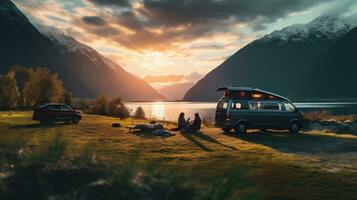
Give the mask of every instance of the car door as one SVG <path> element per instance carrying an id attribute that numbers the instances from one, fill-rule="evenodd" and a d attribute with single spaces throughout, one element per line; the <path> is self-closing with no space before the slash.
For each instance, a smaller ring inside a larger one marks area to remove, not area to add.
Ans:
<path id="1" fill-rule="evenodd" d="M 65 105 L 61 105 L 62 110 L 62 114 L 63 120 L 70 120 L 73 118 L 72 114 L 73 116 L 73 111 L 69 106 Z"/>
<path id="2" fill-rule="evenodd" d="M 64 113 L 63 113 L 61 105 L 53 105 L 52 107 L 51 116 L 53 119 L 58 121 L 59 120 L 63 120 L 64 116 Z"/>

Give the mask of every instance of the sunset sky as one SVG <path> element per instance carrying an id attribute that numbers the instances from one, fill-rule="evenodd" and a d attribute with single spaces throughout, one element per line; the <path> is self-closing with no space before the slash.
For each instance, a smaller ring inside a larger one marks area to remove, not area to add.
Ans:
<path id="1" fill-rule="evenodd" d="M 143 78 L 148 82 L 157 87 L 170 83 L 194 82 L 214 68 L 239 49 L 251 41 L 274 30 L 296 23 L 305 23 L 323 14 L 349 15 L 357 9 L 356 0 L 273 0 L 269 1 L 261 0 L 142 0 L 24 0 L 14 0 L 15 4 L 24 12 L 37 27 L 46 26 L 52 26 L 88 45 L 117 62 L 126 70 Z"/>

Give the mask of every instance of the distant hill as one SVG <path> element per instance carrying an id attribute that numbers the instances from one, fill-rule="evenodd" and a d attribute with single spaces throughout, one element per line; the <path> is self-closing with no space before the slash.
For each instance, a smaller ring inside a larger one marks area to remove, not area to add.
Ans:
<path id="1" fill-rule="evenodd" d="M 93 98 L 100 94 L 104 93 L 111 97 L 119 96 L 128 101 L 133 100 L 145 100 L 149 101 L 156 100 L 161 100 L 164 98 L 158 93 L 154 89 L 141 79 L 132 75 L 124 70 L 118 65 L 109 59 L 104 57 L 93 49 L 79 42 L 72 38 L 59 33 L 55 34 L 46 35 L 37 30 L 20 10 L 9 0 L 0 0 L 0 23 L 1 27 L 0 36 L 0 73 L 5 73 L 12 65 L 19 65 L 27 67 L 47 67 L 53 72 L 58 73 L 66 88 L 73 93 L 76 97 L 87 98 Z"/>
<path id="2" fill-rule="evenodd" d="M 216 92 L 216 88 L 223 86 L 248 86 L 255 87 L 271 91 L 288 97 L 294 100 L 304 100 L 311 97 L 306 93 L 310 89 L 309 85 L 314 82 L 313 78 L 309 75 L 313 66 L 321 60 L 331 47 L 353 28 L 353 26 L 330 16 L 322 16 L 306 24 L 301 24 L 293 25 L 272 33 L 252 42 L 237 52 L 219 66 L 210 72 L 185 94 L 184 100 L 189 101 L 215 101 L 222 95 Z"/>
<path id="3" fill-rule="evenodd" d="M 179 83 L 166 86 L 161 87 L 163 88 L 157 89 L 158 92 L 164 96 L 166 100 L 171 101 L 181 100 L 184 97 L 185 93 L 195 84 L 192 82 L 189 82 L 185 83 Z"/>

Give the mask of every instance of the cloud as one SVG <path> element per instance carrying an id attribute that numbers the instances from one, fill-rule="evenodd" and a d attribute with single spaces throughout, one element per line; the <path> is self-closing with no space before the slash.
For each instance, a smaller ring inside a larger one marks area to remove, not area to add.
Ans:
<path id="1" fill-rule="evenodd" d="M 130 5 L 130 1 L 128 0 L 86 0 L 88 1 L 99 5 L 110 6 L 129 7 Z"/>
<path id="2" fill-rule="evenodd" d="M 97 26 L 102 26 L 106 25 L 106 21 L 103 19 L 97 16 L 85 16 L 83 17 L 82 18 L 83 22 L 85 22 L 87 24 Z"/>
<path id="3" fill-rule="evenodd" d="M 112 10 L 110 20 L 106 28 L 109 32 L 105 31 L 104 35 L 102 30 L 87 28 L 94 35 L 107 37 L 119 45 L 135 50 L 140 50 L 149 49 L 162 51 L 173 47 L 180 43 L 194 40 L 204 37 L 209 37 L 217 33 L 237 33 L 237 24 L 246 24 L 254 30 L 260 30 L 265 29 L 266 25 L 293 12 L 301 11 L 330 0 L 292 0 L 288 1 L 284 0 L 272 0 L 268 1 L 254 0 L 152 0 L 143 0 L 130 2 L 129 0 L 87 0 L 99 6 L 117 5 L 112 7 L 108 7 Z M 95 18 L 86 19 L 87 24 L 98 24 L 103 25 L 103 21 L 99 21 L 100 15 Z M 116 6 L 127 7 L 124 11 Z M 211 45 L 209 48 L 218 48 L 220 47 Z M 111 30 L 115 27 L 116 31 Z"/>
<path id="4" fill-rule="evenodd" d="M 317 0 L 313 1 L 309 0 L 272 0 L 268 1 L 254 0 L 176 0 L 143 0 L 143 7 L 140 9 L 141 13 L 153 21 L 160 22 L 159 24 L 167 26 L 190 25 L 188 24 L 195 25 L 230 20 L 234 23 L 238 22 L 243 23 L 251 23 L 255 27 L 259 28 L 264 27 L 264 24 L 274 21 L 292 12 L 301 11 L 318 4 L 330 0 Z"/>

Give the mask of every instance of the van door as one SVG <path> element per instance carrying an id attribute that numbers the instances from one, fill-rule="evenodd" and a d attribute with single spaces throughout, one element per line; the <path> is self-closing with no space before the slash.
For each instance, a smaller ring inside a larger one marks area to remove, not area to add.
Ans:
<path id="1" fill-rule="evenodd" d="M 230 121 L 236 124 L 237 123 L 241 120 L 249 122 L 248 123 L 249 126 L 250 118 L 250 112 L 248 102 L 245 100 L 235 100 L 233 101 L 232 102 L 229 111 L 229 113 Z"/>
<path id="2" fill-rule="evenodd" d="M 276 101 L 261 101 L 260 103 L 260 107 L 262 119 L 262 123 L 261 126 L 265 128 L 281 128 L 282 125 L 285 118 L 284 114 L 282 112 L 282 106 L 280 102 Z"/>
<path id="3" fill-rule="evenodd" d="M 229 101 L 227 100 L 222 100 L 218 102 L 216 110 L 215 118 L 215 122 L 218 123 L 223 123 L 226 121 L 227 117 L 227 114 L 228 110 L 227 112 Z"/>
<path id="4" fill-rule="evenodd" d="M 289 102 L 284 102 L 286 101 L 282 102 L 282 125 L 281 123 L 282 128 L 287 128 L 289 127 L 292 120 L 297 119 L 298 119 L 296 112 L 296 108 Z"/>
<path id="5" fill-rule="evenodd" d="M 249 101 L 249 107 L 251 112 L 250 115 L 250 120 L 252 128 L 265 128 L 263 129 L 271 128 L 275 128 L 278 126 L 280 119 L 281 121 L 280 116 L 281 106 L 278 102 L 274 101 L 264 101 L 260 100 L 258 101 L 253 100 Z"/>
<path id="6" fill-rule="evenodd" d="M 264 115 L 261 111 L 260 109 L 260 105 L 259 101 L 254 100 L 250 100 L 248 101 L 249 109 L 249 114 L 250 114 L 248 123 L 249 123 L 250 128 L 257 128 L 261 127 L 264 123 Z"/>

